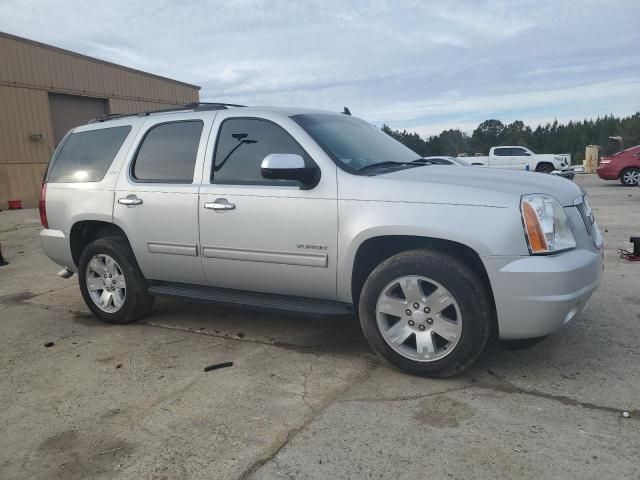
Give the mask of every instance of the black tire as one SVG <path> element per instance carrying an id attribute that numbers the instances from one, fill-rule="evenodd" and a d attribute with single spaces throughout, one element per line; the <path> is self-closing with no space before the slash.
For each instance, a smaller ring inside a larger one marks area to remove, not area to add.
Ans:
<path id="1" fill-rule="evenodd" d="M 149 312 L 153 305 L 155 298 L 147 293 L 147 283 L 138 266 L 133 253 L 126 240 L 118 236 L 111 236 L 98 239 L 92 242 L 85 248 L 80 257 L 78 276 L 81 293 L 87 306 L 97 317 L 106 322 L 114 324 L 125 324 L 133 322 Z M 95 304 L 90 295 L 86 283 L 86 275 L 88 264 L 92 257 L 98 254 L 105 254 L 111 256 L 119 265 L 126 280 L 126 293 L 124 302 L 118 311 L 111 313 L 103 311 Z"/>
<path id="2" fill-rule="evenodd" d="M 421 249 L 403 252 L 393 256 L 380 264 L 369 276 L 364 285 L 359 303 L 359 314 L 362 330 L 372 349 L 398 368 L 411 374 L 435 378 L 446 378 L 460 373 L 471 365 L 483 351 L 491 335 L 493 320 L 493 315 L 488 293 L 477 275 L 459 259 L 436 250 Z M 459 306 L 463 321 L 460 339 L 453 349 L 443 358 L 427 362 L 422 362 L 405 357 L 390 347 L 381 333 L 376 320 L 376 306 L 378 298 L 384 288 L 395 279 L 409 275 L 418 275 L 427 277 L 438 282 L 450 292 Z"/>
<path id="3" fill-rule="evenodd" d="M 546 163 L 540 163 L 536 168 L 536 172 L 542 173 L 549 174 L 555 170 L 554 166 L 552 164 Z"/>
<path id="4" fill-rule="evenodd" d="M 634 167 L 630 167 L 622 170 L 619 176 L 620 183 L 625 186 L 638 186 L 638 178 L 640 174 L 640 169 Z M 635 182 L 630 178 L 635 176 Z"/>
<path id="5" fill-rule="evenodd" d="M 523 350 L 531 348 L 536 345 L 545 340 L 547 336 L 538 337 L 526 339 L 512 340 L 502 340 L 498 343 L 501 350 Z"/>

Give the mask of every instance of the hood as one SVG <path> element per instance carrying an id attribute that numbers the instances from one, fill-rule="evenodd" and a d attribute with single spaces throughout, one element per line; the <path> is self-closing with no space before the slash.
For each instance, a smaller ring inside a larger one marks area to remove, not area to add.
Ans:
<path id="1" fill-rule="evenodd" d="M 343 198 L 351 198 L 365 200 L 420 202 L 493 206 L 500 207 L 509 207 L 518 204 L 522 194 L 543 193 L 554 197 L 564 206 L 572 206 L 575 199 L 581 195 L 582 190 L 570 180 L 536 172 L 514 171 L 472 166 L 468 167 L 459 167 L 440 165 L 426 165 L 367 177 L 354 177 L 361 180 L 350 181 L 343 192 Z"/>

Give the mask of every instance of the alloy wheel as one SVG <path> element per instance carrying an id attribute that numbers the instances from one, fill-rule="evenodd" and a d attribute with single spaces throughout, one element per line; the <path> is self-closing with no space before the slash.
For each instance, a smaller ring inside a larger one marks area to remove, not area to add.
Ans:
<path id="1" fill-rule="evenodd" d="M 424 276 L 403 276 L 392 281 L 382 289 L 376 304 L 376 319 L 378 327 L 386 343 L 399 354 L 414 361 L 429 362 L 440 360 L 453 351 L 461 338 L 462 330 L 462 317 L 458 303 L 449 290 L 434 280 Z"/>
<path id="2" fill-rule="evenodd" d="M 122 270 L 118 263 L 111 256 L 104 254 L 97 254 L 92 257 L 88 263 L 85 278 L 86 286 L 90 296 L 95 305 L 103 311 L 109 313 L 115 313 L 123 306 L 126 296 L 126 280 Z"/>
<path id="3" fill-rule="evenodd" d="M 625 184 L 630 185 L 634 185 L 638 184 L 638 181 L 640 177 L 640 170 L 632 169 L 627 171 L 626 171 L 623 176 L 623 180 Z"/>

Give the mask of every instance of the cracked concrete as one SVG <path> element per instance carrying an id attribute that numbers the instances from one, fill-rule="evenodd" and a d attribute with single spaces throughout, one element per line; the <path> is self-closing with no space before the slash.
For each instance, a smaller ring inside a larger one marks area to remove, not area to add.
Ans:
<path id="1" fill-rule="evenodd" d="M 640 233 L 640 193 L 584 175 L 577 179 L 588 191 L 607 244 L 605 277 L 584 316 L 557 334 L 526 350 L 505 349 L 488 353 L 469 371 L 454 379 L 436 381 L 409 376 L 392 369 L 369 351 L 354 317 L 325 318 L 284 315 L 162 299 L 143 322 L 127 326 L 109 326 L 96 321 L 82 301 L 75 278 L 60 281 L 54 274 L 60 269 L 45 258 L 39 250 L 37 211 L 0 212 L 0 241 L 9 266 L 0 267 L 0 449 L 0 478 L 146 478 L 169 479 L 208 478 L 314 478 L 637 478 L 640 467 L 640 298 L 640 266 L 617 259 L 615 248 L 628 248 L 628 236 Z M 205 365 L 233 360 L 232 367 L 204 373 Z M 622 418 L 623 409 L 632 417 Z"/>

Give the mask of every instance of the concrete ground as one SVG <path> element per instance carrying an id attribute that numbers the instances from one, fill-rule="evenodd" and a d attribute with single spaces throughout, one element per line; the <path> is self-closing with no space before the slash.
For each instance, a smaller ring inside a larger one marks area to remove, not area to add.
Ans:
<path id="1" fill-rule="evenodd" d="M 640 264 L 618 259 L 615 248 L 629 248 L 629 235 L 640 234 L 640 190 L 582 175 L 575 180 L 587 189 L 606 242 L 606 268 L 603 282 L 583 317 L 530 349 L 493 351 L 460 377 L 445 381 L 411 377 L 393 369 L 371 353 L 354 318 L 313 318 L 270 314 L 204 304 L 161 300 L 147 319 L 129 326 L 111 326 L 98 322 L 83 304 L 75 277 L 66 281 L 54 276 L 59 268 L 42 255 L 38 241 L 39 221 L 35 210 L 0 212 L 0 243 L 8 264 L 0 268 L 0 479 L 121 478 L 125 479 L 248 478 L 266 479 L 403 478 L 640 478 Z M 204 366 L 231 360 L 234 366 L 204 373 Z"/>

